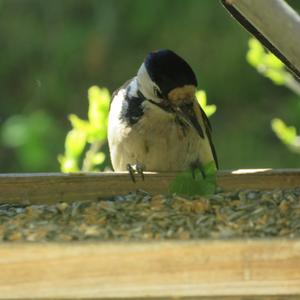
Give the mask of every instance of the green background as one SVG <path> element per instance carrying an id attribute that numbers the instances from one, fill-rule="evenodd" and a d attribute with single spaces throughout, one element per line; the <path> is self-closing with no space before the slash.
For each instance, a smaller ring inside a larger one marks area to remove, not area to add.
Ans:
<path id="1" fill-rule="evenodd" d="M 284 87 L 275 86 L 272 82 L 258 74 L 246 61 L 245 56 L 247 51 L 249 35 L 227 12 L 218 1 L 209 0 L 52 0 L 0 0 L 0 172 L 59 171 L 57 156 L 64 151 L 64 138 L 70 127 L 67 117 L 72 112 L 85 119 L 88 107 L 87 90 L 92 85 L 107 86 L 111 92 L 134 75 L 146 54 L 155 49 L 170 48 L 185 58 L 191 65 L 197 74 L 200 88 L 207 92 L 208 102 L 216 104 L 218 109 L 211 121 L 214 129 L 213 136 L 222 169 L 275 167 L 282 168 L 300 166 L 300 156 L 290 152 L 276 137 L 270 127 L 270 120 L 275 117 L 281 117 L 286 123 L 300 127 L 300 100 Z M 296 10 L 300 11 L 300 0 L 289 1 Z"/>

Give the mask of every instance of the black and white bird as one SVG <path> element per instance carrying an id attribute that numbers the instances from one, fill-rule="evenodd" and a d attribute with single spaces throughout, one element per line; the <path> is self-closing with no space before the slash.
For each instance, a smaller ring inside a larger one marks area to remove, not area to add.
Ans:
<path id="1" fill-rule="evenodd" d="M 141 166 L 148 171 L 181 171 L 203 166 L 212 161 L 218 166 L 216 154 L 211 137 L 211 125 L 203 110 L 198 103 L 195 96 L 197 81 L 195 74 L 187 62 L 171 50 L 160 50 L 148 54 L 138 71 L 136 76 L 127 82 L 113 94 L 109 115 L 108 132 L 108 140 L 112 165 L 115 171 L 123 171 L 130 170 L 133 165 Z"/>

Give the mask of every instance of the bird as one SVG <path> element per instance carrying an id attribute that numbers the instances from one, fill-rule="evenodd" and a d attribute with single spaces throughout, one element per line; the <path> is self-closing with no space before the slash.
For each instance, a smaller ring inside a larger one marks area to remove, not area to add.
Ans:
<path id="1" fill-rule="evenodd" d="M 141 174 L 144 180 L 143 171 L 149 171 L 161 172 L 168 171 L 173 172 L 191 170 L 202 167 L 213 161 L 217 169 L 218 163 L 216 152 L 212 140 L 212 128 L 210 122 L 195 96 L 198 84 L 196 76 L 189 64 L 181 57 L 168 48 L 151 52 L 147 55 L 138 70 L 136 75 L 125 83 L 113 93 L 110 108 L 108 120 L 108 141 L 111 161 L 114 171 L 129 171 L 134 182 L 135 180 L 133 174 L 136 172 Z"/>

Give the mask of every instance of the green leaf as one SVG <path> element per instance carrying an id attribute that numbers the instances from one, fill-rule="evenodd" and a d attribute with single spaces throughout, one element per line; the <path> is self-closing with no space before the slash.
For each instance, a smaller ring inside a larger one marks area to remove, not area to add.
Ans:
<path id="1" fill-rule="evenodd" d="M 88 115 L 89 121 L 94 130 L 93 133 L 96 133 L 97 138 L 102 140 L 106 139 L 107 125 L 109 109 L 110 97 L 109 91 L 105 88 L 100 88 L 96 86 L 92 86 L 88 92 L 89 104 L 89 108 Z"/>
<path id="2" fill-rule="evenodd" d="M 266 53 L 264 59 L 264 63 L 270 68 L 282 71 L 283 69 L 284 71 L 284 63 L 279 59 L 272 53 Z"/>
<path id="3" fill-rule="evenodd" d="M 212 116 L 216 111 L 217 108 L 216 105 L 208 105 L 206 106 L 204 111 L 207 116 L 208 117 Z"/>
<path id="4" fill-rule="evenodd" d="M 260 42 L 253 38 L 249 39 L 249 49 L 246 57 L 249 64 L 256 68 L 258 72 L 262 74 L 266 77 L 272 80 L 274 84 L 283 85 L 291 79 L 291 75 L 286 71 L 283 62 L 276 57 L 273 53 L 267 52 L 264 48 L 260 43 Z"/>
<path id="5" fill-rule="evenodd" d="M 69 119 L 72 125 L 73 129 L 67 134 L 65 142 L 65 155 L 59 156 L 59 160 L 62 170 L 68 172 L 78 171 L 79 160 L 84 150 L 87 143 L 91 144 L 90 150 L 87 151 L 85 156 L 88 157 L 88 169 L 93 169 L 95 165 L 99 165 L 103 163 L 105 159 L 105 154 L 100 151 L 103 144 L 107 137 L 107 128 L 110 99 L 109 91 L 105 88 L 100 88 L 96 86 L 92 86 L 88 91 L 89 106 L 88 113 L 88 121 L 80 118 L 74 114 L 69 115 Z"/>
<path id="6" fill-rule="evenodd" d="M 67 158 L 70 158 L 75 159 L 79 158 L 83 151 L 85 147 L 86 143 L 86 133 L 83 131 L 79 129 L 71 129 L 73 130 L 69 131 L 66 137 L 65 144 L 65 153 Z"/>
<path id="7" fill-rule="evenodd" d="M 271 125 L 272 129 L 280 140 L 284 143 L 288 145 L 292 145 L 297 137 L 297 132 L 295 127 L 293 126 L 287 126 L 281 119 L 277 118 L 272 120 Z"/>
<path id="8" fill-rule="evenodd" d="M 214 177 L 214 178 L 216 177 L 217 169 L 216 165 L 214 161 L 211 161 L 211 162 L 207 164 L 204 167 L 203 165 L 202 171 L 205 175 L 207 177 Z"/>
<path id="9" fill-rule="evenodd" d="M 95 127 L 89 122 L 85 120 L 80 119 L 79 117 L 74 114 L 70 114 L 72 115 L 69 115 L 69 119 L 73 127 L 74 128 L 83 132 L 85 132 L 86 136 L 87 142 L 92 143 L 96 141 L 102 140 L 106 139 L 107 132 L 107 128 L 106 126 L 100 127 Z"/>
<path id="10" fill-rule="evenodd" d="M 60 164 L 61 171 L 65 173 L 72 172 L 78 172 L 79 170 L 78 164 L 76 159 L 70 158 L 67 157 L 63 155 L 59 155 L 58 158 L 58 160 Z"/>
<path id="11" fill-rule="evenodd" d="M 207 99 L 206 92 L 203 90 L 198 90 L 196 93 L 196 97 L 198 102 L 200 105 L 205 107 L 207 103 Z"/>
<path id="12" fill-rule="evenodd" d="M 89 122 L 85 120 L 80 119 L 77 115 L 73 114 L 70 114 L 69 117 L 69 119 L 71 123 L 73 128 L 81 131 L 87 133 L 85 134 L 89 134 L 91 130 L 91 126 Z"/>
<path id="13" fill-rule="evenodd" d="M 169 191 L 171 193 L 186 195 L 207 195 L 214 194 L 216 190 L 216 172 L 217 170 L 214 162 L 211 162 L 202 168 L 202 170 L 197 170 L 196 174 L 194 179 L 191 171 L 186 171 L 182 172 L 176 176 L 175 180 L 170 184 Z M 202 171 L 205 176 L 202 176 Z"/>
<path id="14" fill-rule="evenodd" d="M 196 98 L 199 104 L 202 108 L 207 116 L 208 117 L 212 116 L 216 111 L 217 108 L 216 105 L 212 104 L 213 105 L 207 105 L 207 99 L 206 92 L 204 90 L 200 90 L 196 92 Z"/>
<path id="15" fill-rule="evenodd" d="M 246 56 L 247 60 L 252 66 L 257 67 L 262 63 L 264 57 L 265 51 L 262 45 L 256 39 L 252 38 L 248 40 L 248 43 L 249 49 Z"/>
<path id="16" fill-rule="evenodd" d="M 285 84 L 286 80 L 286 76 L 285 72 L 279 71 L 275 69 L 267 69 L 265 72 L 265 76 L 272 80 L 274 84 L 281 85 Z"/>
<path id="17" fill-rule="evenodd" d="M 105 159 L 105 153 L 101 152 L 99 152 L 95 154 L 93 158 L 93 164 L 95 165 L 99 165 L 103 163 Z"/>

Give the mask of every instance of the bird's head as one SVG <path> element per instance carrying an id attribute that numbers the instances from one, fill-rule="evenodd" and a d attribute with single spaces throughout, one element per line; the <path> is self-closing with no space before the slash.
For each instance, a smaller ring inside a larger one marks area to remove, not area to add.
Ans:
<path id="1" fill-rule="evenodd" d="M 197 85 L 197 79 L 192 69 L 186 61 L 172 51 L 170 50 L 161 50 L 149 53 L 145 59 L 138 72 L 137 77 L 138 85 L 140 90 L 146 98 L 158 104 L 176 106 L 192 102 L 194 98 Z"/>

